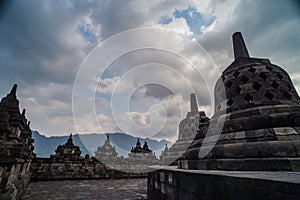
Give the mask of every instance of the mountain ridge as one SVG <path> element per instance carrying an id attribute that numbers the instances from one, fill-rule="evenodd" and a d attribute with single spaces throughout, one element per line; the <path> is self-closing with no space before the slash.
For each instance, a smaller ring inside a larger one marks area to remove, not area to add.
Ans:
<path id="1" fill-rule="evenodd" d="M 115 145 L 117 153 L 121 156 L 128 157 L 128 153 L 129 153 L 132 147 L 135 147 L 138 137 L 132 136 L 125 133 L 121 133 L 115 132 L 117 133 L 107 133 L 103 134 L 97 133 L 84 134 L 80 135 L 76 133 L 72 135 L 73 139 L 75 145 L 79 146 L 82 152 L 82 156 L 89 154 L 90 156 L 94 156 L 98 146 L 102 146 L 107 136 L 105 135 L 109 134 L 110 140 L 112 145 Z M 61 145 L 65 144 L 69 136 L 70 135 L 60 136 L 46 136 L 42 134 L 37 131 L 32 131 L 33 135 L 35 149 L 34 151 L 38 157 L 48 157 L 51 155 L 55 154 L 55 151 L 58 145 Z M 147 141 L 149 148 L 153 150 L 158 158 L 167 143 L 168 147 L 171 143 L 171 142 L 164 139 L 160 140 L 160 141 L 152 139 L 146 138 L 139 138 L 142 145 Z"/>

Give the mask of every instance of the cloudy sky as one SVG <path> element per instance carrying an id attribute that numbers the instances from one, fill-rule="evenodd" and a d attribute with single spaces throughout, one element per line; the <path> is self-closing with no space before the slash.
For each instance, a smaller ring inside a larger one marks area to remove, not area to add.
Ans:
<path id="1" fill-rule="evenodd" d="M 87 133 L 95 132 L 99 133 L 123 131 L 133 135 L 143 137 L 164 138 L 172 141 L 176 140 L 178 123 L 187 114 L 189 103 L 189 93 L 196 92 L 200 110 L 205 110 L 209 117 L 213 114 L 213 103 L 211 91 L 220 72 L 233 61 L 231 35 L 236 31 L 242 32 L 251 56 L 256 57 L 269 58 L 271 62 L 280 66 L 289 72 L 298 92 L 300 92 L 300 37 L 300 6 L 294 1 L 249 0 L 237 1 L 212 0 L 204 1 L 143 0 L 87 1 L 58 0 L 40 1 L 35 0 L 24 1 L 19 0 L 2 3 L 0 17 L 0 96 L 5 96 L 15 82 L 19 85 L 18 94 L 21 108 L 27 108 L 27 118 L 31 121 L 32 129 L 47 135 L 66 135 L 70 132 Z"/>

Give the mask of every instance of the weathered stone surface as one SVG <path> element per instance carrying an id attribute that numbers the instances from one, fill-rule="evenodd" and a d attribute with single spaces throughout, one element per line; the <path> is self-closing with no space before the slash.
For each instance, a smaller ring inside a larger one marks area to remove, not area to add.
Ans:
<path id="1" fill-rule="evenodd" d="M 212 166 L 219 169 L 229 170 L 233 169 L 242 170 L 250 170 L 253 164 L 252 170 L 275 170 L 277 165 L 279 170 L 294 170 L 298 167 L 293 167 L 288 163 L 292 162 L 296 166 L 299 161 L 300 135 L 299 129 L 293 127 L 299 127 L 300 121 L 300 99 L 287 72 L 278 66 L 274 65 L 268 59 L 250 58 L 241 34 L 236 32 L 233 36 L 233 42 L 235 58 L 234 62 L 225 69 L 216 84 L 215 89 L 215 112 L 209 123 L 214 126 L 221 126 L 221 119 L 225 119 L 224 124 L 216 144 L 212 150 L 203 161 L 199 162 L 203 167 L 203 162 L 209 162 L 205 165 L 208 170 Z M 188 160 L 198 160 L 201 146 L 202 140 L 198 140 L 193 142 L 191 147 L 186 152 L 184 157 Z M 193 162 L 186 162 L 180 166 L 198 166 Z M 270 162 L 264 162 L 261 166 L 259 160 L 267 158 Z M 217 166 L 211 164 L 217 161 Z M 209 159 L 216 159 L 210 162 Z M 273 166 L 266 166 L 268 163 Z M 274 162 L 271 161 L 273 157 Z"/>
<path id="2" fill-rule="evenodd" d="M 233 46 L 235 59 L 239 57 L 249 57 L 248 51 L 246 47 L 245 43 L 242 36 L 240 32 L 237 32 L 233 34 Z"/>
<path id="3" fill-rule="evenodd" d="M 230 199 L 232 200 L 239 199 L 300 199 L 300 174 L 297 172 L 255 172 L 251 171 L 247 172 L 243 171 L 223 171 L 201 170 L 181 170 L 170 167 L 166 167 L 162 169 L 148 173 L 148 194 L 147 196 L 149 200 L 156 199 L 171 199 L 176 200 L 187 199 L 191 200 L 196 199 Z M 165 177 L 162 180 L 161 177 Z"/>
<path id="4" fill-rule="evenodd" d="M 17 89 L 17 85 L 14 85 L 10 93 L 6 97 L 2 98 L 0 105 L 0 199 L 20 199 L 23 194 L 26 190 L 28 183 L 30 179 L 31 175 L 30 171 L 31 161 L 34 156 L 32 142 L 33 144 L 32 133 L 30 127 L 25 115 L 25 108 L 21 114 L 19 108 L 19 102 L 16 95 Z"/>

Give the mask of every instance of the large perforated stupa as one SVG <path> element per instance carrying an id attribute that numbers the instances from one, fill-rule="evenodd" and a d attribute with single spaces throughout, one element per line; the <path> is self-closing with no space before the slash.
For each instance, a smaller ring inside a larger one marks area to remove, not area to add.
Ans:
<path id="1" fill-rule="evenodd" d="M 210 169 L 233 170 L 273 170 L 300 171 L 300 99 L 287 72 L 280 67 L 271 63 L 268 59 L 254 58 L 250 57 L 244 41 L 240 32 L 233 33 L 233 44 L 235 60 L 224 70 L 215 87 L 215 112 L 210 122 L 213 125 L 217 124 L 224 119 L 224 124 L 219 138 L 212 151 L 203 159 L 199 158 L 200 147 L 203 139 L 199 138 L 193 142 L 193 146 L 185 153 L 186 160 L 180 162 L 178 167 L 188 169 Z"/>

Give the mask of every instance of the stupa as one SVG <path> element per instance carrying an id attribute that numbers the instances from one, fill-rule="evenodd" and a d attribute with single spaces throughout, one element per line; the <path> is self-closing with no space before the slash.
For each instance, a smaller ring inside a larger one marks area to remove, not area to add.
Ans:
<path id="1" fill-rule="evenodd" d="M 185 160 L 179 162 L 179 168 L 186 169 L 241 170 L 249 170 L 300 171 L 300 99 L 288 74 L 283 68 L 271 63 L 268 59 L 254 58 L 250 57 L 241 33 L 237 32 L 233 34 L 233 47 L 235 60 L 224 70 L 215 87 L 215 111 L 213 116 L 210 121 L 210 127 L 218 126 L 222 118 L 224 125 L 221 130 L 221 134 L 216 132 L 208 137 L 215 137 L 220 134 L 216 144 L 210 153 L 203 158 L 199 158 L 199 154 L 203 138 L 196 138 L 189 150 L 185 154 Z"/>
<path id="2" fill-rule="evenodd" d="M 179 123 L 179 127 L 178 138 L 176 142 L 169 148 L 166 145 L 166 147 L 163 151 L 160 157 L 161 163 L 163 165 L 173 165 L 177 164 L 177 161 L 184 158 L 182 156 L 192 143 L 196 135 L 199 130 L 199 126 L 201 123 L 200 121 L 204 119 L 209 122 L 209 118 L 206 115 L 204 111 L 199 111 L 196 96 L 195 94 L 191 94 L 190 99 L 190 110 L 187 114 L 185 118 Z"/>
<path id="3" fill-rule="evenodd" d="M 57 161 L 73 161 L 82 160 L 84 159 L 81 155 L 80 147 L 75 145 L 74 146 L 72 135 L 71 133 L 67 141 L 64 145 L 59 145 L 55 151 L 55 155 L 51 155 L 50 158 Z"/>
<path id="4" fill-rule="evenodd" d="M 100 161 L 104 163 L 113 163 L 119 161 L 118 154 L 116 151 L 115 146 L 111 145 L 108 133 L 107 136 L 107 138 L 104 143 L 103 145 L 98 147 L 96 152 L 95 153 L 95 157 Z"/>

